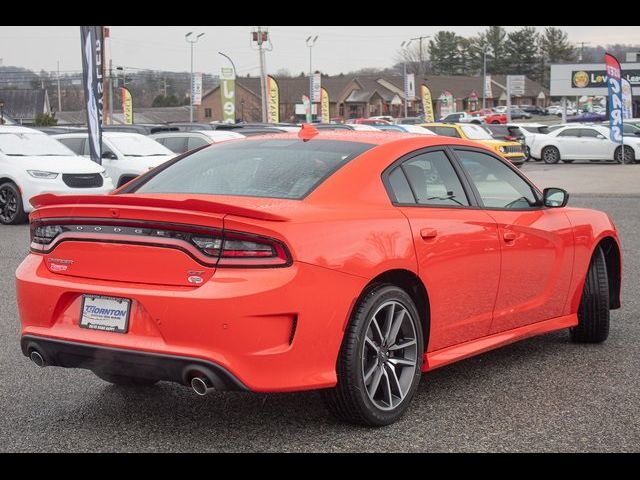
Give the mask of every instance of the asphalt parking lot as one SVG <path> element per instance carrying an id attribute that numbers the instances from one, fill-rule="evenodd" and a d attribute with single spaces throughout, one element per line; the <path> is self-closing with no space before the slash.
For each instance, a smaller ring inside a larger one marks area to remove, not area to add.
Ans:
<path id="1" fill-rule="evenodd" d="M 368 429 L 341 424 L 328 415 L 317 393 L 274 394 L 218 393 L 198 398 L 189 388 L 163 382 L 154 387 L 133 389 L 111 386 L 87 371 L 55 368 L 38 369 L 20 353 L 13 273 L 28 248 L 28 226 L 0 227 L 0 335 L 0 450 L 7 452 L 50 451 L 108 452 L 113 451 L 199 451 L 216 452 L 291 451 L 370 452 L 439 451 L 640 451 L 640 291 L 640 260 L 636 252 L 640 250 L 640 165 L 558 165 L 526 164 L 522 170 L 541 186 L 564 186 L 573 193 L 570 205 L 603 209 L 613 217 L 621 233 L 624 249 L 623 309 L 612 313 L 611 334 L 605 345 L 571 345 L 566 331 L 531 339 L 425 374 L 409 412 L 397 424 L 381 429 Z M 522 274 L 522 289 L 527 287 L 526 271 Z"/>

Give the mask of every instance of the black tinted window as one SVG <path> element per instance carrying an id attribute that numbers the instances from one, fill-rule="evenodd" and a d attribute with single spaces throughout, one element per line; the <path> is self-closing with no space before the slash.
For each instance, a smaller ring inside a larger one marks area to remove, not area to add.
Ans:
<path id="1" fill-rule="evenodd" d="M 399 167 L 394 169 L 389 176 L 389 183 L 396 202 L 404 204 L 411 204 L 415 203 L 415 199 L 402 168 Z"/>
<path id="2" fill-rule="evenodd" d="M 434 151 L 419 155 L 408 160 L 402 164 L 402 169 L 406 175 L 418 203 L 424 205 L 457 206 L 468 206 L 469 202 L 460 181 L 444 151 Z"/>
<path id="3" fill-rule="evenodd" d="M 474 151 L 462 150 L 456 150 L 457 154 L 479 193 L 485 207 L 507 209 L 524 209 L 536 206 L 537 201 L 532 189 L 522 178 L 500 160 L 488 154 Z"/>
<path id="4" fill-rule="evenodd" d="M 457 131 L 454 127 L 448 127 L 437 126 L 433 127 L 426 127 L 430 130 L 437 134 L 436 135 L 452 137 L 456 138 L 460 138 L 460 136 Z"/>
<path id="5" fill-rule="evenodd" d="M 366 143 L 321 140 L 302 141 L 297 139 L 265 140 L 230 142 L 216 144 L 187 156 L 159 171 L 134 191 L 142 193 L 185 193 L 248 196 L 272 198 L 301 199 L 348 161 L 374 146 Z"/>
<path id="6" fill-rule="evenodd" d="M 558 134 L 559 137 L 579 137 L 580 135 L 580 129 L 568 129 L 563 131 Z"/>
<path id="7" fill-rule="evenodd" d="M 187 139 L 184 137 L 180 137 L 176 136 L 174 137 L 166 137 L 161 140 L 161 143 L 170 150 L 175 153 L 183 153 L 187 151 Z"/>
<path id="8" fill-rule="evenodd" d="M 599 134 L 600 135 L 601 135 L 599 132 L 593 129 L 581 129 L 581 137 L 597 138 Z"/>
<path id="9" fill-rule="evenodd" d="M 207 142 L 205 139 L 198 137 L 189 137 L 187 147 L 188 151 L 208 144 L 211 142 Z"/>
<path id="10" fill-rule="evenodd" d="M 85 138 L 63 138 L 58 140 L 78 155 L 84 155 L 84 148 Z"/>

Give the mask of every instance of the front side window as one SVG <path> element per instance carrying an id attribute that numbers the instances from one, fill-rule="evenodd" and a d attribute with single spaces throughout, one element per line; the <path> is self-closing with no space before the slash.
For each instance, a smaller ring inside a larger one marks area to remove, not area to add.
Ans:
<path id="1" fill-rule="evenodd" d="M 512 209 L 521 209 L 534 208 L 538 206 L 538 201 L 530 185 L 509 167 L 500 160 L 488 154 L 475 151 L 456 149 L 456 153 L 476 188 L 485 207 L 489 208 Z"/>
<path id="2" fill-rule="evenodd" d="M 389 182 L 398 203 L 416 203 L 422 205 L 445 206 L 468 206 L 469 202 L 459 179 L 454 169 L 444 151 L 433 151 L 414 156 L 390 173 Z"/>
<path id="3" fill-rule="evenodd" d="M 84 145 L 86 140 L 83 138 L 62 138 L 58 140 L 70 149 L 77 155 L 83 155 L 84 149 Z"/>
<path id="4" fill-rule="evenodd" d="M 302 199 L 316 187 L 349 161 L 374 146 L 366 143 L 324 140 L 315 140 L 304 142 L 297 139 L 275 140 L 269 139 L 217 143 L 208 148 L 197 151 L 162 169 L 131 191 L 142 193 L 174 193 L 224 195 L 290 199 Z"/>
<path id="5" fill-rule="evenodd" d="M 580 129 L 566 129 L 558 134 L 558 137 L 579 137 L 580 135 Z"/>

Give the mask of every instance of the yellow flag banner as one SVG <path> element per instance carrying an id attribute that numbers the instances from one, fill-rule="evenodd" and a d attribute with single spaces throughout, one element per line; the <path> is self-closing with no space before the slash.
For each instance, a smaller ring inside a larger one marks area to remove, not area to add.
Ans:
<path id="1" fill-rule="evenodd" d="M 278 85 L 276 81 L 273 77 L 269 76 L 267 78 L 268 83 L 267 88 L 269 97 L 268 98 L 268 119 L 267 119 L 269 123 L 279 123 L 279 90 Z"/>
<path id="2" fill-rule="evenodd" d="M 330 123 L 330 105 L 329 94 L 325 88 L 321 88 L 321 123 L 326 123 L 326 124 Z"/>
<path id="3" fill-rule="evenodd" d="M 125 87 L 121 87 L 121 96 L 124 124 L 133 124 L 134 120 L 133 117 L 133 111 L 132 96 L 130 91 Z"/>
<path id="4" fill-rule="evenodd" d="M 430 90 L 427 86 L 423 85 L 421 87 L 421 97 L 423 106 L 423 110 L 425 119 L 425 122 L 434 122 L 434 114 L 433 109 L 432 98 Z"/>

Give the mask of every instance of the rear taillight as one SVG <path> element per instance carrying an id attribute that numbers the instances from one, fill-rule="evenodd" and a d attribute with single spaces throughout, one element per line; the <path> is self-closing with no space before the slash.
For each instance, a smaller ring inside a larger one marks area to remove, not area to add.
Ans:
<path id="1" fill-rule="evenodd" d="M 228 231 L 223 231 L 221 236 L 192 236 L 192 242 L 206 255 L 218 258 L 217 267 L 269 267 L 286 266 L 291 263 L 291 258 L 284 244 L 275 239 L 240 232 Z"/>
<path id="2" fill-rule="evenodd" d="M 148 244 L 177 248 L 189 253 L 204 263 L 213 267 L 282 267 L 291 265 L 291 256 L 285 244 L 276 239 L 248 233 L 215 229 L 205 229 L 196 226 L 154 223 L 120 220 L 117 224 L 109 221 L 88 221 L 84 223 L 55 223 L 41 220 L 32 222 L 30 226 L 31 240 L 31 251 L 35 253 L 47 253 L 55 248 L 58 243 L 67 240 L 81 240 L 85 238 L 95 241 L 101 241 Z"/>

